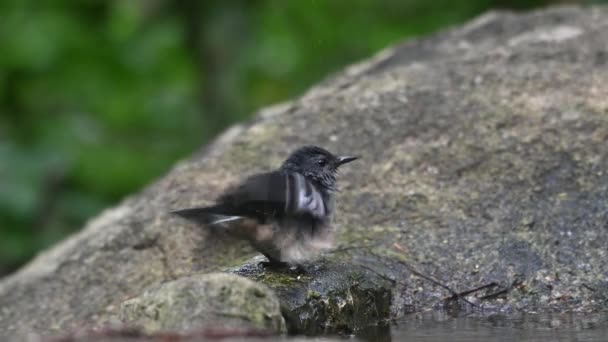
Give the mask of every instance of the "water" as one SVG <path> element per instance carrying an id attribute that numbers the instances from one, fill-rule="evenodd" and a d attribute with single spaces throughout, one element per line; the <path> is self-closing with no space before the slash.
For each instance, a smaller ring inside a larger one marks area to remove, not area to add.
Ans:
<path id="1" fill-rule="evenodd" d="M 469 316 L 462 316 L 456 317 L 440 313 L 425 314 L 408 316 L 392 325 L 364 332 L 359 336 L 362 340 L 378 342 L 391 341 L 450 342 L 521 341 L 528 341 L 551 342 L 556 341 L 599 342 L 608 342 L 608 314 L 586 315 L 539 315 L 527 314 L 515 318 L 502 315 L 495 315 L 479 317 Z"/>

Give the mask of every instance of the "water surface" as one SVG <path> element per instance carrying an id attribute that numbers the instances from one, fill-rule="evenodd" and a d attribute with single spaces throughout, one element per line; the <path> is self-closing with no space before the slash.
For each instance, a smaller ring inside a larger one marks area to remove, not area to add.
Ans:
<path id="1" fill-rule="evenodd" d="M 424 342 L 428 341 L 439 342 L 445 341 L 456 342 L 513 341 L 529 341 L 550 342 L 555 341 L 608 342 L 608 314 L 581 315 L 571 314 L 560 315 L 528 314 L 515 317 L 498 314 L 487 316 L 460 316 L 456 317 L 443 313 L 434 313 L 411 315 L 384 329 L 378 328 L 364 332 L 360 338 L 369 341 L 417 341 Z"/>

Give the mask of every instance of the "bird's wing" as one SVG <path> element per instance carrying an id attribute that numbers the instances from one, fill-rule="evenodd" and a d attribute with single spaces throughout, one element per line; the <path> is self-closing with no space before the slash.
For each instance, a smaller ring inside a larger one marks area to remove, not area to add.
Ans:
<path id="1" fill-rule="evenodd" d="M 285 212 L 285 207 L 286 199 L 285 195 L 287 182 L 285 174 L 279 171 L 254 175 L 246 179 L 239 185 L 228 190 L 217 199 L 217 207 L 222 208 L 223 214 L 258 218 L 259 220 L 264 221 L 269 218 L 283 215 Z"/>
<path id="2" fill-rule="evenodd" d="M 298 173 L 288 173 L 281 171 L 275 171 L 251 176 L 238 186 L 224 193 L 217 201 L 217 206 L 225 209 L 223 214 L 228 215 L 254 217 L 265 220 L 271 217 L 282 217 L 286 215 L 300 215 L 323 219 L 327 213 L 323 197 L 317 188 L 302 175 Z"/>
<path id="3" fill-rule="evenodd" d="M 255 218 L 262 222 L 275 218 L 290 216 L 298 216 L 324 220 L 328 214 L 324 199 L 317 187 L 310 182 L 302 175 L 298 173 L 289 173 L 281 171 L 253 175 L 239 185 L 228 190 L 218 198 L 215 205 L 208 207 L 179 210 L 172 213 L 191 220 L 206 224 L 221 222 L 227 218 L 233 220 L 239 217 L 246 217 Z"/>
<path id="4" fill-rule="evenodd" d="M 315 218 L 324 219 L 328 215 L 323 196 L 316 186 L 315 186 L 302 175 L 298 173 L 291 173 L 287 175 L 286 198 L 286 212 L 298 215 L 310 216 Z"/>

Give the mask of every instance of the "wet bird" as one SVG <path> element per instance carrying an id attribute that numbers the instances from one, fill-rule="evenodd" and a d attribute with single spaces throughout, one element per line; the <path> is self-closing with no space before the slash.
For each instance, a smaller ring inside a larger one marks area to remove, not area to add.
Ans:
<path id="1" fill-rule="evenodd" d="M 267 258 L 269 266 L 299 265 L 318 256 L 323 251 L 331 248 L 333 233 L 330 223 L 334 208 L 334 196 L 336 192 L 336 178 L 339 167 L 358 158 L 351 156 L 336 156 L 321 147 L 313 146 L 304 146 L 293 152 L 276 171 L 252 175 L 234 187 L 230 188 L 217 199 L 213 206 L 172 211 L 172 213 L 197 223 L 224 229 L 230 234 L 246 240 Z"/>

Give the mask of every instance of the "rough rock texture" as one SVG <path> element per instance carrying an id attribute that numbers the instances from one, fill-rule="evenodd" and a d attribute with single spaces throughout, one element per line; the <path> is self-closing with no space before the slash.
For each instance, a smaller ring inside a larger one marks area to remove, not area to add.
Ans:
<path id="1" fill-rule="evenodd" d="M 339 153 L 359 153 L 364 159 L 342 171 L 336 222 L 344 252 L 334 254 L 340 260 L 360 265 L 397 280 L 392 312 L 398 315 L 442 303 L 449 292 L 414 274 L 407 264 L 460 292 L 490 283 L 497 284 L 468 297 L 484 307 L 519 310 L 596 311 L 608 308 L 608 62 L 608 9 L 564 7 L 524 14 L 490 13 L 456 29 L 394 47 L 323 82 L 295 101 L 263 110 L 253 122 L 231 128 L 214 143 L 173 169 L 166 177 L 90 222 L 81 232 L 36 258 L 27 267 L 0 283 L 0 335 L 23 331 L 49 332 L 100 322 L 115 314 L 119 303 L 153 285 L 187 275 L 237 267 L 252 254 L 243 245 L 212 238 L 208 232 L 165 214 L 171 209 L 205 204 L 242 175 L 273 168 L 296 146 L 315 142 Z M 351 285 L 340 282 L 330 285 L 344 290 Z"/>
<path id="2" fill-rule="evenodd" d="M 225 329 L 248 329 L 254 331 L 262 331 L 278 334 L 286 332 L 285 322 L 280 309 L 280 303 L 274 292 L 264 285 L 236 275 L 221 273 L 208 274 L 184 277 L 163 284 L 121 304 L 119 316 L 121 321 L 130 326 L 140 328 L 143 332 L 151 334 L 163 331 L 179 331 L 188 332 L 200 330 L 209 327 Z"/>
<path id="3" fill-rule="evenodd" d="M 377 335 L 378 331 L 389 331 L 385 321 L 391 315 L 392 283 L 360 266 L 354 265 L 352 261 L 341 260 L 337 256 L 309 266 L 304 273 L 262 269 L 255 261 L 229 271 L 269 285 L 277 294 L 284 306 L 284 313 L 290 333 L 314 335 L 323 334 L 359 335 L 368 334 Z"/>

